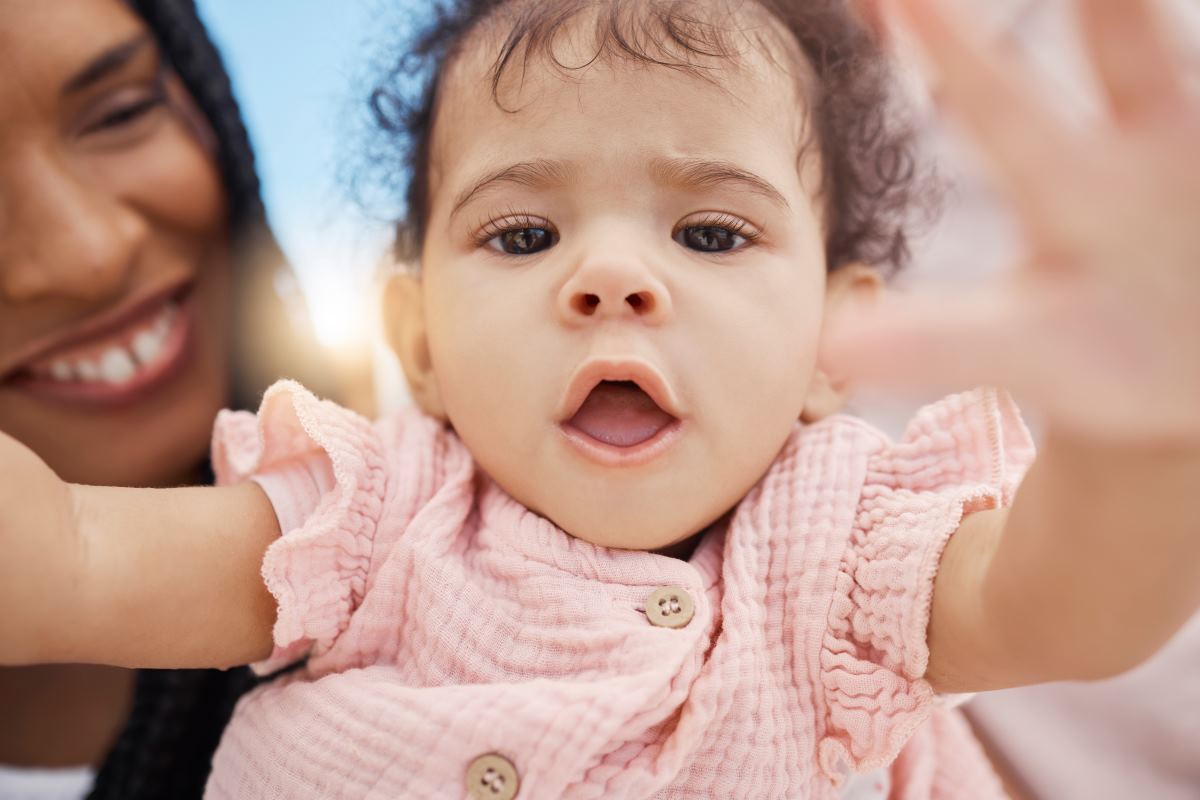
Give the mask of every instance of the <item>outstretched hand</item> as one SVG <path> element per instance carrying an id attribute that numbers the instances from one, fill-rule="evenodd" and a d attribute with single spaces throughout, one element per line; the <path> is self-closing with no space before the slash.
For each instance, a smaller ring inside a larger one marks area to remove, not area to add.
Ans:
<path id="1" fill-rule="evenodd" d="M 276 604 L 259 575 L 264 551 L 280 534 L 273 508 L 262 490 L 252 482 L 221 488 L 138 489 L 71 485 L 61 480 L 34 452 L 0 431 L 0 609 L 0 666 L 42 663 L 94 663 L 155 668 L 224 667 L 264 659 L 271 651 Z"/>
<path id="2" fill-rule="evenodd" d="M 28 540 L 34 545 L 49 546 L 51 535 L 63 535 L 73 515 L 71 497 L 68 485 L 59 478 L 41 458 L 19 441 L 0 431 L 0 549 L 6 562 L 15 560 L 13 548 L 18 545 L 17 539 Z"/>
<path id="3" fill-rule="evenodd" d="M 73 498 L 69 487 L 31 449 L 0 431 L 0 604 L 7 610 L 0 617 L 0 666 L 38 662 L 43 651 L 44 637 L 40 613 L 29 613 L 31 607 L 55 607 L 62 598 L 58 593 L 47 590 L 48 584 L 74 585 L 78 578 L 80 563 L 75 557 L 79 551 L 74 545 L 76 530 Z M 44 557 L 49 552 L 64 553 L 63 558 L 48 562 Z M 41 568 L 51 562 L 54 569 Z"/>
<path id="4" fill-rule="evenodd" d="M 855 384 L 946 390 L 981 384 L 1005 385 L 1044 414 L 1050 427 L 1093 440 L 1149 443 L 1184 440 L 1200 445 L 1200 102 L 1186 91 L 1182 65 L 1175 57 L 1150 0 L 1078 0 L 1080 26 L 1105 107 L 1104 117 L 1083 128 L 1068 123 L 1037 91 L 1039 80 L 1023 62 L 994 46 L 953 0 L 880 0 L 893 9 L 927 59 L 940 103 L 978 146 L 998 187 L 1011 203 L 1024 234 L 1025 258 L 1017 270 L 975 291 L 888 298 L 870 314 L 831 320 L 822 357 Z"/>

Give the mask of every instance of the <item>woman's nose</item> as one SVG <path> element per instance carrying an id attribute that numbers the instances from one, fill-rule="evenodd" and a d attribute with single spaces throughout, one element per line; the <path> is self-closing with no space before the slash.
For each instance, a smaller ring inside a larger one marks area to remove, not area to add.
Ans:
<path id="1" fill-rule="evenodd" d="M 561 319 L 569 324 L 578 324 L 603 319 L 626 318 L 649 324 L 660 324 L 670 318 L 673 312 L 671 297 L 665 285 L 646 268 L 632 259 L 609 259 L 584 262 L 563 286 L 558 296 L 558 308 Z"/>
<path id="2" fill-rule="evenodd" d="M 33 157 L 0 185 L 0 297 L 17 306 L 50 296 L 61 296 L 87 300 L 102 300 L 122 290 L 147 231 L 144 218 L 107 188 L 72 173 L 48 157 Z"/>

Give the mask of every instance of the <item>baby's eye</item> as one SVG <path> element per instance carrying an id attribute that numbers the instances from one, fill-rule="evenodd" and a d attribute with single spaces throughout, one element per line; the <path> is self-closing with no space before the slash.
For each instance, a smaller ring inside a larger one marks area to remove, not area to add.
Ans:
<path id="1" fill-rule="evenodd" d="M 706 252 L 725 252 L 733 249 L 746 241 L 742 236 L 728 229 L 710 226 L 692 226 L 682 229 L 677 236 L 677 241 L 690 249 Z"/>
<path id="2" fill-rule="evenodd" d="M 672 237 L 677 243 L 691 250 L 706 253 L 725 253 L 740 249 L 756 240 L 760 235 L 749 229 L 748 223 L 728 215 L 722 215 L 716 219 L 698 221 L 697 223 L 680 227 Z"/>
<path id="3" fill-rule="evenodd" d="M 523 227 L 504 231 L 494 236 L 487 241 L 487 245 L 497 251 L 512 255 L 531 255 L 552 247 L 556 242 L 556 235 L 547 228 L 533 227 Z"/>

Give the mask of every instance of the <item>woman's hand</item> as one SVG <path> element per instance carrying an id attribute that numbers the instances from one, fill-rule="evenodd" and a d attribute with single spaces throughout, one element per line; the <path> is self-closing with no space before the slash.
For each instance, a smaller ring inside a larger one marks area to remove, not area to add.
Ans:
<path id="1" fill-rule="evenodd" d="M 1070 125 L 1038 94 L 1039 78 L 1013 56 L 993 46 L 960 8 L 949 0 L 881 0 L 877 4 L 896 13 L 926 57 L 936 98 L 976 143 L 1020 222 L 1028 255 L 1017 271 L 974 292 L 896 298 L 884 302 L 876 314 L 832 324 L 823 359 L 853 381 L 894 387 L 956 389 L 984 383 L 1006 386 L 1043 414 L 1050 429 L 1093 442 L 1200 444 L 1200 102 L 1187 91 L 1181 64 L 1175 57 L 1149 0 L 1080 0 L 1077 6 L 1095 77 L 1105 99 L 1103 116 L 1082 128 Z"/>

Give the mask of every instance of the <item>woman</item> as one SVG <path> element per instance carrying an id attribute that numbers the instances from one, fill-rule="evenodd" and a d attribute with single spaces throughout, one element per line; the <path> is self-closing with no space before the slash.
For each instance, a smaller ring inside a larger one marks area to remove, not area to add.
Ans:
<path id="1" fill-rule="evenodd" d="M 224 406 L 253 404 L 258 390 L 274 375 L 314 372 L 314 345 L 300 342 L 271 287 L 281 258 L 267 231 L 249 145 L 225 73 L 190 0 L 0 0 L 0 428 L 31 446 L 64 477 L 74 482 L 161 486 L 207 480 L 207 445 L 214 414 Z M 76 666 L 0 670 L 0 709 L 0 797 L 187 797 L 200 795 L 212 751 L 235 700 L 250 682 L 246 672 L 143 672 Z M 273 369 L 255 368 L 282 338 L 290 341 L 309 369 L 299 370 L 272 359 Z M 254 305 L 255 330 L 242 324 L 248 306 Z"/>

